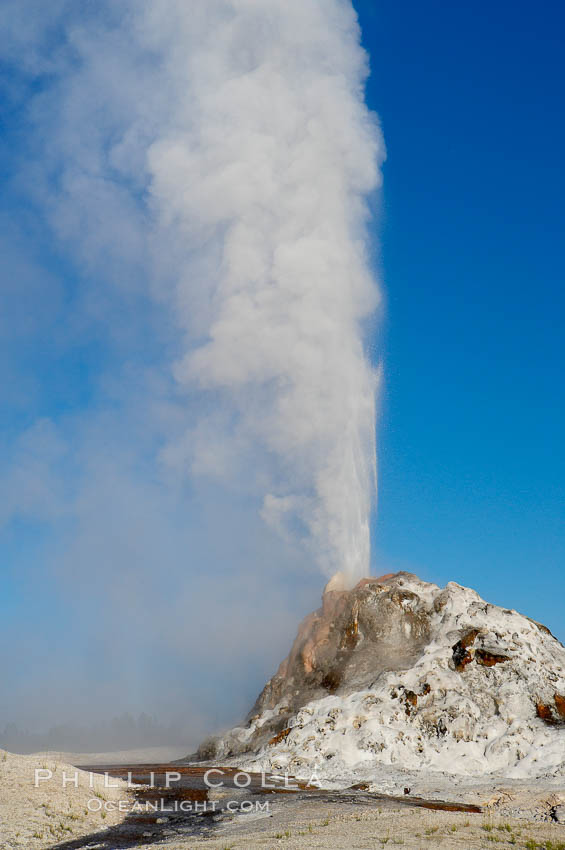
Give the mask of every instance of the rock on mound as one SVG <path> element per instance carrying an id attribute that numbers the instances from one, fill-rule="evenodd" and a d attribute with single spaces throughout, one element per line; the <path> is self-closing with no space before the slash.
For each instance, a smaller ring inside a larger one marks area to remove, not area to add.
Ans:
<path id="1" fill-rule="evenodd" d="M 321 777 L 368 774 L 377 765 L 393 765 L 410 770 L 428 769 L 470 775 L 496 773 L 510 777 L 565 775 L 565 648 L 545 627 L 517 613 L 484 602 L 477 593 L 452 582 L 442 589 L 405 572 L 377 579 L 365 579 L 349 592 L 332 580 L 324 592 L 322 607 L 303 621 L 289 656 L 262 691 L 244 726 L 200 747 L 200 758 L 235 758 L 247 768 L 285 771 L 306 776 L 315 764 Z"/>

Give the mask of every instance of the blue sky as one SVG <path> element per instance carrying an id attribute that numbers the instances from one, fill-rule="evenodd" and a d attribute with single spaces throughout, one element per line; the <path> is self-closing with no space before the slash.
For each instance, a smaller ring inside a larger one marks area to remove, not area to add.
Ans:
<path id="1" fill-rule="evenodd" d="M 559 39 L 565 24 L 565 10 L 557 3 L 454 4 L 356 0 L 365 45 L 372 59 L 366 100 L 381 118 L 387 149 L 382 196 L 375 203 L 375 266 L 384 283 L 384 326 L 374 341 L 385 366 L 379 428 L 379 504 L 373 530 L 373 572 L 407 569 L 440 584 L 453 580 L 473 587 L 488 600 L 540 619 L 564 640 L 565 538 L 563 519 L 564 350 L 563 229 L 565 118 L 561 105 L 565 66 Z M 19 73 L 8 55 L 3 87 L 0 149 L 6 186 L 0 205 L 3 264 L 0 327 L 2 521 L 2 662 L 15 697 L 0 699 L 0 727 L 42 690 L 61 695 L 53 711 L 63 711 L 68 694 L 59 687 L 63 675 L 83 691 L 75 710 L 86 710 L 92 681 L 118 710 L 156 710 L 194 697 L 190 679 L 199 679 L 193 722 L 204 729 L 226 679 L 225 642 L 216 633 L 201 668 L 182 648 L 198 644 L 210 594 L 228 617 L 232 658 L 245 656 L 245 688 L 215 719 L 241 714 L 289 644 L 298 619 L 318 604 L 321 581 L 315 571 L 302 576 L 298 560 L 230 502 L 230 494 L 195 494 L 186 481 L 159 479 L 151 462 L 165 438 L 181 431 L 180 405 L 165 366 L 177 354 L 178 335 L 162 305 L 145 297 L 149 274 L 143 246 L 144 223 L 118 186 L 111 204 L 121 211 L 121 242 L 137 245 L 135 265 L 112 235 L 116 219 L 105 222 L 105 195 L 93 198 L 89 214 L 78 222 L 51 199 L 62 169 L 42 135 L 52 133 L 64 153 L 72 133 L 50 122 L 49 72 L 38 85 L 33 67 L 45 68 L 58 32 L 49 30 L 45 56 L 33 33 L 23 45 L 31 67 Z M 116 661 L 115 646 L 127 646 L 132 629 L 140 643 L 126 675 Z M 245 629 L 247 617 L 270 633 L 259 644 Z M 97 232 L 96 252 L 76 236 L 91 227 Z M 128 697 L 117 701 L 116 683 L 127 684 Z M 86 137 L 80 141 L 85 157 L 94 156 Z M 87 101 L 76 106 L 78 117 L 92 108 Z M 36 690 L 23 679 L 24 668 L 37 682 Z M 145 626 L 150 603 L 155 632 Z M 259 580 L 252 563 L 267 564 Z M 216 515 L 228 517 L 219 535 Z M 31 709 L 22 722 L 40 722 Z M 161 646 L 169 661 L 154 661 Z"/>
<path id="2" fill-rule="evenodd" d="M 381 262 L 386 294 L 385 390 L 380 433 L 380 489 L 375 558 L 391 566 L 406 567 L 441 583 L 452 579 L 476 588 L 488 600 L 520 610 L 549 624 L 562 640 L 565 636 L 564 454 L 563 445 L 565 398 L 563 379 L 565 315 L 563 224 L 565 122 L 562 99 L 565 70 L 560 37 L 565 21 L 562 4 L 370 2 L 358 1 L 357 5 L 372 68 L 367 100 L 381 117 L 388 153 L 384 171 Z"/>

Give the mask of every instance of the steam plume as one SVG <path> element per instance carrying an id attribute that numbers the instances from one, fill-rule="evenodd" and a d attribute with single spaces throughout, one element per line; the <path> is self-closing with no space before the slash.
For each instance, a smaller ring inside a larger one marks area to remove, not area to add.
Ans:
<path id="1" fill-rule="evenodd" d="M 198 387 L 211 396 L 205 417 L 163 455 L 171 463 L 188 462 L 193 474 L 244 475 L 260 496 L 262 517 L 281 531 L 308 542 L 321 569 L 329 575 L 340 569 L 353 578 L 368 574 L 370 553 L 369 519 L 375 484 L 375 372 L 363 349 L 363 325 L 378 303 L 378 291 L 369 269 L 366 247 L 367 195 L 378 185 L 383 146 L 378 125 L 365 106 L 362 87 L 368 69 L 354 10 L 346 0 L 207 0 L 195 3 L 161 2 L 145 15 L 144 32 L 163 31 L 158 22 L 164 10 L 171 27 L 160 47 L 175 73 L 178 98 L 168 122 L 148 149 L 151 197 L 160 225 L 178 247 L 175 299 L 186 334 L 186 350 L 174 367 L 175 378 L 190 391 Z"/>
<path id="2" fill-rule="evenodd" d="M 267 523 L 300 545 L 328 576 L 342 570 L 352 579 L 368 573 L 370 554 L 369 518 L 375 490 L 375 413 L 376 373 L 364 350 L 363 332 L 379 301 L 367 254 L 367 196 L 379 185 L 384 148 L 376 119 L 365 106 L 363 88 L 368 66 L 351 0 L 126 0 L 77 5 L 64 0 L 40 9 L 34 0 L 8 0 L 7 20 L 14 57 L 28 56 L 30 77 L 43 77 L 31 110 L 37 159 L 26 175 L 55 230 L 92 274 L 85 300 L 115 323 L 116 293 L 137 294 L 147 282 L 160 310 L 172 307 L 181 340 L 171 333 L 173 372 L 184 399 L 184 426 L 163 427 L 161 460 L 196 483 L 211 476 L 253 505 Z M 119 336 L 126 338 L 134 322 L 120 322 Z M 60 31 L 59 50 L 52 50 L 53 33 Z"/>

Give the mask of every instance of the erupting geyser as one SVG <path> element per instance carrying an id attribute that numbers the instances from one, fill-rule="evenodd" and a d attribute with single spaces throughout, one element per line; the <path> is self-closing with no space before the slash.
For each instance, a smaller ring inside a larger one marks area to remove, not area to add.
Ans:
<path id="1" fill-rule="evenodd" d="M 175 320 L 159 325 L 158 344 L 177 384 L 166 388 L 172 409 L 156 413 L 161 462 L 206 497 L 218 481 L 220 494 L 251 511 L 299 548 L 302 564 L 315 563 L 327 577 L 343 570 L 350 587 L 370 570 L 370 516 L 376 493 L 375 408 L 379 368 L 368 355 L 366 334 L 373 332 L 380 291 L 371 269 L 368 200 L 380 185 L 384 146 L 378 122 L 363 100 L 369 59 L 362 48 L 357 17 L 350 0 L 101 0 L 86 7 L 80 25 L 69 24 L 68 47 L 69 76 L 56 85 L 41 114 L 55 110 L 49 147 L 50 178 L 59 189 L 55 222 L 84 262 L 108 265 L 121 289 L 149 295 Z"/>
<path id="2" fill-rule="evenodd" d="M 148 152 L 152 199 L 163 228 L 173 233 L 181 271 L 176 282 L 176 298 L 187 333 L 187 348 L 174 369 L 177 380 L 188 389 L 201 388 L 212 400 L 203 419 L 164 454 L 176 464 L 182 454 L 194 473 L 244 477 L 254 487 L 263 519 L 281 532 L 305 543 L 326 576 L 342 569 L 350 586 L 369 572 L 370 546 L 369 519 L 376 486 L 375 415 L 377 371 L 365 352 L 363 330 L 378 304 L 378 289 L 370 270 L 367 244 L 368 196 L 379 184 L 384 149 L 377 121 L 364 104 L 363 87 L 368 68 L 355 13 L 349 0 L 209 0 L 195 5 L 169 1 L 146 7 L 142 21 L 146 38 L 154 17 L 167 9 L 167 61 L 175 62 L 175 105 Z"/>

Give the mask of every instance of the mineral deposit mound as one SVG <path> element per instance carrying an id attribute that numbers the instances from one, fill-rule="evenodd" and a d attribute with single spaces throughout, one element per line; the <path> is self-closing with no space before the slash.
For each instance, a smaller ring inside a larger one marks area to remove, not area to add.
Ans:
<path id="1" fill-rule="evenodd" d="M 522 778 L 565 776 L 565 647 L 542 625 L 520 614 L 485 602 L 475 591 L 451 582 L 443 589 L 404 571 L 377 579 L 363 579 L 351 590 L 342 589 L 339 580 L 329 582 L 323 595 L 321 608 L 303 620 L 290 653 L 261 692 L 244 725 L 200 746 L 198 759 L 233 760 L 243 767 L 305 775 L 315 766 L 321 777 L 368 776 L 373 769 L 387 765 L 413 771 L 423 770 L 471 776 L 495 775 Z"/>

